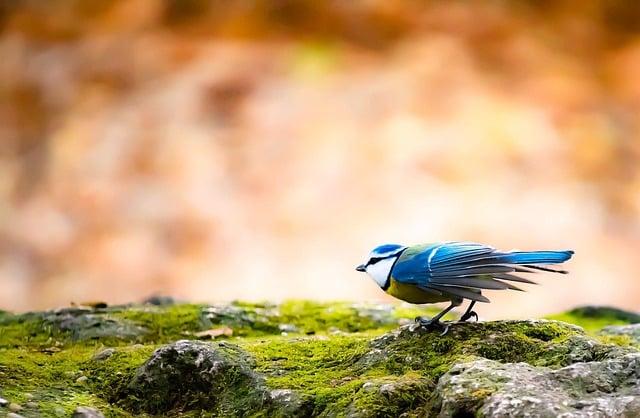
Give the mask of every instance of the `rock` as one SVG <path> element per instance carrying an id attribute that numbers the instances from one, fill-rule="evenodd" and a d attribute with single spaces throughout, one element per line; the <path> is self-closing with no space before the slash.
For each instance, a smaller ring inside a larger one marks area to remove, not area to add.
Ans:
<path id="1" fill-rule="evenodd" d="M 337 327 L 330 327 L 327 329 L 327 333 L 331 335 L 344 335 L 347 333 Z"/>
<path id="2" fill-rule="evenodd" d="M 83 384 L 87 382 L 88 378 L 87 376 L 81 376 L 76 379 L 76 383 L 81 384 Z"/>
<path id="3" fill-rule="evenodd" d="M 134 411 L 143 411 L 154 414 L 160 414 L 187 407 L 191 409 L 202 409 L 223 411 L 228 409 L 230 413 L 240 414 L 265 402 L 270 397 L 264 388 L 263 379 L 251 369 L 253 361 L 249 355 L 236 345 L 225 343 L 210 343 L 183 340 L 158 348 L 147 361 L 137 371 L 127 386 L 124 402 Z"/>
<path id="4" fill-rule="evenodd" d="M 374 382 L 368 381 L 369 382 L 365 382 L 362 386 L 362 390 L 366 392 L 373 392 L 378 389 L 377 388 L 376 384 Z"/>
<path id="5" fill-rule="evenodd" d="M 248 328 L 262 331 L 269 334 L 276 334 L 280 332 L 278 324 L 279 312 L 275 305 L 253 306 L 248 306 L 229 304 L 231 305 L 216 305 L 205 308 L 202 312 L 203 322 L 213 324 L 219 324 L 224 325 L 233 329 Z"/>
<path id="6" fill-rule="evenodd" d="M 635 323 L 637 324 L 625 325 L 607 326 L 600 331 L 598 335 L 613 336 L 628 336 L 634 344 L 640 344 L 640 323 Z"/>
<path id="7" fill-rule="evenodd" d="M 16 403 L 9 403 L 8 407 L 7 407 L 10 411 L 14 412 L 18 412 L 22 410 L 23 408 L 22 406 Z"/>
<path id="8" fill-rule="evenodd" d="M 157 295 L 149 297 L 142 302 L 144 304 L 148 304 L 158 306 L 167 306 L 174 305 L 176 302 L 174 298 L 170 296 L 164 296 Z"/>
<path id="9" fill-rule="evenodd" d="M 526 362 L 536 365 L 566 365 L 581 361 L 616 357 L 628 353 L 629 349 L 612 345 L 607 345 L 585 335 L 581 328 L 557 321 L 545 320 L 526 320 L 524 321 L 505 321 L 454 323 L 450 325 L 449 332 L 443 336 L 434 331 L 427 331 L 415 324 L 407 325 L 373 340 L 369 351 L 357 361 L 365 368 L 370 368 L 380 364 L 392 365 L 392 370 L 426 370 L 432 375 L 445 372 L 463 357 L 474 356 L 505 362 Z"/>
<path id="10" fill-rule="evenodd" d="M 287 389 L 276 389 L 269 392 L 271 403 L 271 415 L 286 417 L 307 417 L 311 415 L 313 410 L 313 399 L 308 396 L 304 396 L 295 391 Z"/>
<path id="11" fill-rule="evenodd" d="M 28 402 L 26 402 L 25 405 L 26 408 L 30 408 L 33 409 L 38 407 L 38 404 L 36 402 L 30 401 Z"/>
<path id="12" fill-rule="evenodd" d="M 96 409 L 84 406 L 78 406 L 74 411 L 72 418 L 104 418 L 104 416 L 101 412 Z"/>
<path id="13" fill-rule="evenodd" d="M 6 418 L 25 418 L 24 416 L 13 412 L 11 412 L 6 415 Z"/>
<path id="14" fill-rule="evenodd" d="M 278 328 L 281 332 L 292 333 L 299 332 L 298 327 L 293 324 L 280 324 L 279 323 Z"/>
<path id="15" fill-rule="evenodd" d="M 616 346 L 609 344 L 604 344 L 590 337 L 578 335 L 574 335 L 569 337 L 564 341 L 554 347 L 553 352 L 560 356 L 560 360 L 557 364 L 567 365 L 579 362 L 600 361 L 598 360 L 616 358 L 632 351 L 630 348 Z"/>
<path id="16" fill-rule="evenodd" d="M 114 348 L 106 348 L 101 350 L 94 355 L 92 359 L 95 361 L 101 361 L 106 359 L 110 357 L 117 352 Z"/>
<path id="17" fill-rule="evenodd" d="M 41 313 L 43 322 L 52 326 L 64 333 L 69 333 L 74 341 L 80 341 L 107 338 L 113 338 L 127 340 L 142 336 L 148 332 L 148 330 L 131 322 L 126 320 L 113 318 L 103 314 L 95 313 L 92 308 L 78 307 L 73 307 L 47 312 Z"/>
<path id="18" fill-rule="evenodd" d="M 9 403 L 9 401 L 3 398 L 0 398 L 0 407 L 4 407 L 8 405 Z"/>
<path id="19" fill-rule="evenodd" d="M 437 398 L 435 414 L 441 417 L 472 416 L 511 417 L 515 416 L 566 417 L 615 417 L 640 415 L 640 353 L 631 353 L 620 358 L 605 360 L 600 362 L 578 363 L 555 370 L 543 367 L 536 367 L 523 363 L 507 364 L 485 359 L 456 365 L 440 379 L 436 388 Z"/>

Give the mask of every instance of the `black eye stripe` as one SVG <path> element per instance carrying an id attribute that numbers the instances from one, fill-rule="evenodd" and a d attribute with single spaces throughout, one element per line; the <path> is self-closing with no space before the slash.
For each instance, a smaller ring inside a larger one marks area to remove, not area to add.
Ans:
<path id="1" fill-rule="evenodd" d="M 367 262 L 367 266 L 375 264 L 380 261 L 385 259 L 389 257 L 376 257 L 369 259 L 369 261 Z"/>

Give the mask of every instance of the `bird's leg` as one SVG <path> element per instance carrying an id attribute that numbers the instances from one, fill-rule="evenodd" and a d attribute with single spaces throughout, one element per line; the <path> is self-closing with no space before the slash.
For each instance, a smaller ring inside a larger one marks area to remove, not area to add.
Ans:
<path id="1" fill-rule="evenodd" d="M 442 331 L 441 336 L 445 335 L 448 331 L 449 325 L 441 323 L 440 320 L 444 315 L 454 308 L 460 304 L 460 302 L 452 301 L 452 304 L 432 318 L 428 319 L 421 317 L 416 317 L 415 320 L 420 326 L 428 330 L 437 329 Z"/>
<path id="2" fill-rule="evenodd" d="M 471 302 L 468 307 L 464 314 L 461 316 L 459 321 L 462 322 L 469 320 L 471 317 L 475 317 L 477 323 L 478 319 L 478 316 L 476 312 L 472 310 L 473 306 L 475 305 L 476 301 L 471 301 Z"/>

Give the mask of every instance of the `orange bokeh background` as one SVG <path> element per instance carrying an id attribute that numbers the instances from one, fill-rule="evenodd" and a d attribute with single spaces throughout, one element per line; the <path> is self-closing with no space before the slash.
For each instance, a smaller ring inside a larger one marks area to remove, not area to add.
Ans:
<path id="1" fill-rule="evenodd" d="M 362 300 L 389 300 L 372 282 L 354 270 L 372 247 L 383 242 L 416 243 L 446 240 L 482 241 L 503 249 L 575 249 L 568 277 L 538 275 L 542 284 L 524 293 L 489 292 L 493 303 L 479 310 L 484 317 L 517 317 L 545 314 L 581 304 L 609 304 L 630 309 L 640 308 L 640 4 L 632 1 L 484 2 L 367 2 L 150 0 L 53 1 L 5 1 L 0 9 L 0 309 L 25 310 L 98 300 L 114 303 L 135 301 L 156 293 L 194 301 L 253 300 L 295 298 Z"/>

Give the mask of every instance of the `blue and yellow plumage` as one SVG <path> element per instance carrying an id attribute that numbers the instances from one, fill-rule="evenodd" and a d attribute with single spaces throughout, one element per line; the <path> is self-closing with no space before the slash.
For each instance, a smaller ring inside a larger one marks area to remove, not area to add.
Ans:
<path id="1" fill-rule="evenodd" d="M 420 319 L 423 325 L 442 327 L 438 320 L 450 310 L 461 304 L 464 299 L 471 299 L 471 304 L 460 320 L 464 321 L 477 314 L 471 310 L 476 302 L 490 302 L 483 294 L 482 289 L 501 290 L 507 289 L 522 290 L 509 282 L 535 283 L 530 280 L 513 273 L 532 273 L 538 271 L 548 271 L 558 273 L 567 272 L 544 266 L 559 264 L 571 258 L 573 251 L 532 251 L 528 252 L 516 251 L 503 252 L 482 244 L 462 242 L 449 242 L 418 245 L 407 247 L 395 244 L 388 244 L 377 247 L 371 253 L 367 262 L 357 267 L 358 271 L 367 272 L 385 292 L 399 299 L 416 304 L 434 303 L 450 301 L 451 305 L 435 317 L 428 321 Z"/>

